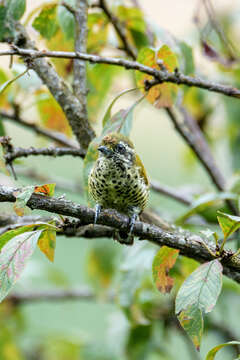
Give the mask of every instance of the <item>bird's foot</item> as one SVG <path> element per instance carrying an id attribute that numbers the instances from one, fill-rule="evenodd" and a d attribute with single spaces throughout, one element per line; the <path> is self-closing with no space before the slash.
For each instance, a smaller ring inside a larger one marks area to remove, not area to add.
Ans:
<path id="1" fill-rule="evenodd" d="M 134 237 L 132 233 L 135 223 L 138 217 L 138 216 L 135 212 L 131 217 L 129 223 L 129 231 L 127 232 L 119 230 L 118 229 L 115 233 L 115 237 L 114 237 L 119 243 L 127 245 L 132 245 L 134 241 Z"/>
<path id="2" fill-rule="evenodd" d="M 135 213 L 131 216 L 129 224 L 129 235 L 131 235 L 136 221 L 138 217 L 139 216 Z"/>
<path id="3" fill-rule="evenodd" d="M 101 205 L 100 204 L 96 204 L 95 209 L 94 226 L 96 223 L 97 225 L 97 221 L 101 211 Z"/>

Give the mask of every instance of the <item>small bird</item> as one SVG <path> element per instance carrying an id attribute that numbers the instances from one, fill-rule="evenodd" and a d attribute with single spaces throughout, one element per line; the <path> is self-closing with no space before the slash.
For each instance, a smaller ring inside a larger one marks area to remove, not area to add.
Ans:
<path id="1" fill-rule="evenodd" d="M 134 239 L 132 232 L 134 223 L 145 207 L 149 196 L 149 181 L 144 167 L 139 157 L 136 153 L 133 143 L 125 136 L 119 133 L 110 133 L 103 138 L 101 143 L 98 148 L 99 156 L 94 166 L 91 171 L 88 179 L 89 191 L 96 203 L 95 224 L 102 208 L 110 208 L 130 216 L 129 233 L 127 234 L 117 230 L 116 237 L 118 241 L 123 243 L 132 244 Z"/>

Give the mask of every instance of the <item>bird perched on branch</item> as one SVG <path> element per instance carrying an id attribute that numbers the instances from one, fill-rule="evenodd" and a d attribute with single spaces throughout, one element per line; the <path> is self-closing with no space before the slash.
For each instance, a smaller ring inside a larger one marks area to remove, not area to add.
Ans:
<path id="1" fill-rule="evenodd" d="M 144 167 L 138 155 L 136 154 L 133 143 L 124 135 L 117 133 L 110 133 L 104 137 L 98 149 L 99 156 L 88 178 L 89 191 L 96 203 L 95 224 L 102 208 L 109 208 L 114 209 L 129 216 L 130 218 L 129 230 L 128 234 L 124 233 L 120 230 L 116 232 L 116 239 L 120 242 L 132 244 L 134 239 L 132 233 L 133 227 L 136 220 L 145 207 L 149 196 L 149 181 Z"/>

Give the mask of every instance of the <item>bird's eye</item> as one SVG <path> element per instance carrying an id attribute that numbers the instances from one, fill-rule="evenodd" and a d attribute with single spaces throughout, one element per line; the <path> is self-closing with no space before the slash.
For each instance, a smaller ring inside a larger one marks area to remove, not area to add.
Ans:
<path id="1" fill-rule="evenodd" d="M 126 149 L 124 145 L 122 144 L 117 144 L 116 149 L 116 151 L 122 154 L 124 154 L 126 151 Z"/>

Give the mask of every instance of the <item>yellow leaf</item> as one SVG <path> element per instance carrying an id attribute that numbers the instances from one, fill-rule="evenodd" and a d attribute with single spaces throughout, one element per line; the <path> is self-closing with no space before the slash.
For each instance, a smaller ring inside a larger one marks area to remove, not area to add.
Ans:
<path id="1" fill-rule="evenodd" d="M 147 94 L 146 99 L 157 108 L 168 107 L 172 106 L 177 94 L 178 88 L 176 84 L 169 83 L 165 83 L 153 86 L 146 92 L 145 89 L 145 82 L 153 79 L 153 76 L 137 71 L 136 72 L 136 79 L 137 85 L 143 93 Z M 164 66 L 169 72 L 173 72 L 178 66 L 178 62 L 176 56 L 167 45 L 163 45 L 157 52 L 149 48 L 143 48 L 139 53 L 137 61 L 145 65 L 159 70 L 159 66 L 157 63 L 158 60 L 162 60 Z"/>
<path id="2" fill-rule="evenodd" d="M 41 251 L 45 254 L 48 259 L 52 262 L 54 261 L 54 257 L 56 244 L 56 231 L 54 230 L 48 229 L 43 231 L 38 241 L 38 245 Z"/>

